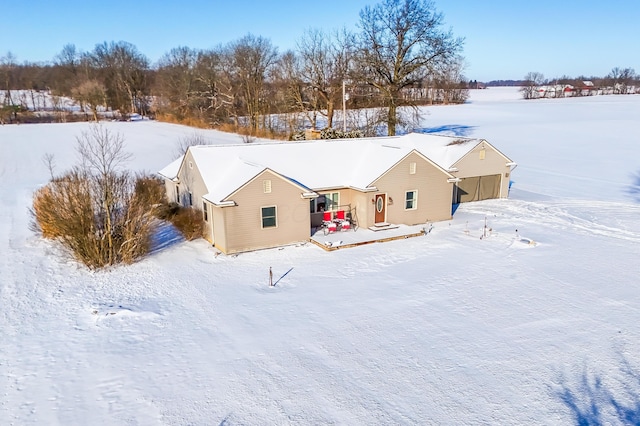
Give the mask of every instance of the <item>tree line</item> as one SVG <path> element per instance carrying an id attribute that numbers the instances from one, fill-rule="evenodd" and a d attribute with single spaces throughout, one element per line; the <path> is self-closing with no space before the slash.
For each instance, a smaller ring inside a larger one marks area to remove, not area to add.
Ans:
<path id="1" fill-rule="evenodd" d="M 525 99 L 547 98 L 551 97 L 556 98 L 570 96 L 590 96 L 600 94 L 631 94 L 640 93 L 640 77 L 633 68 L 628 68 L 614 67 L 605 77 L 591 77 L 581 76 L 574 78 L 565 75 L 558 78 L 546 79 L 542 73 L 538 72 L 529 72 L 524 78 L 520 85 L 522 94 Z"/>
<path id="2" fill-rule="evenodd" d="M 240 129 L 249 134 L 292 133 L 303 128 L 334 128 L 338 117 L 353 129 L 357 123 L 365 134 L 377 133 L 383 127 L 390 136 L 416 122 L 417 105 L 464 102 L 468 95 L 462 53 L 463 39 L 455 37 L 451 30 L 443 30 L 443 16 L 430 0 L 381 0 L 378 4 L 361 9 L 358 31 L 309 29 L 296 43 L 296 48 L 280 53 L 268 38 L 251 34 L 209 49 L 197 49 L 181 46 L 170 49 L 154 64 L 132 44 L 124 41 L 100 43 L 90 52 L 81 52 L 72 44 L 66 44 L 50 63 L 18 63 L 10 53 L 0 59 L 0 93 L 5 92 L 2 108 L 16 114 L 20 103 L 12 99 L 10 90 L 49 91 L 53 96 L 73 98 L 88 117 L 97 120 L 102 110 L 116 111 L 124 115 L 133 113 L 198 126 Z M 348 118 L 338 114 L 344 107 L 349 109 Z"/>

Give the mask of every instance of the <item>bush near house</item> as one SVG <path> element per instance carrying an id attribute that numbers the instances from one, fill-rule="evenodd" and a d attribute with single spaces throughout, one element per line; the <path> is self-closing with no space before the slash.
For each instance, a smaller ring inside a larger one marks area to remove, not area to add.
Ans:
<path id="1" fill-rule="evenodd" d="M 105 179 L 86 173 L 79 169 L 75 169 L 61 176 L 53 178 L 49 183 L 35 192 L 33 202 L 34 226 L 42 232 L 43 237 L 59 241 L 73 253 L 74 257 L 90 268 L 95 269 L 120 263 L 130 264 L 147 254 L 150 249 L 151 236 L 154 230 L 154 217 L 153 212 L 157 207 L 156 190 L 151 186 L 152 178 L 142 177 L 135 179 L 127 172 L 106 175 Z"/>
<path id="2" fill-rule="evenodd" d="M 159 219 L 170 221 L 180 232 L 189 241 L 204 237 L 204 222 L 202 214 L 202 211 L 189 207 L 183 207 L 173 201 L 172 203 L 164 203 L 158 210 L 157 215 Z"/>

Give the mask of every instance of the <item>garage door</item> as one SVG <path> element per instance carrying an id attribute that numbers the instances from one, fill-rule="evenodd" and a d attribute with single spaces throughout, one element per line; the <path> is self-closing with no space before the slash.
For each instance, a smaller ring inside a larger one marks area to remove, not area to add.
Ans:
<path id="1" fill-rule="evenodd" d="M 499 198 L 500 192 L 501 174 L 497 174 L 495 175 L 481 176 L 464 178 L 458 183 L 454 201 L 454 203 L 477 201 L 488 199 Z"/>

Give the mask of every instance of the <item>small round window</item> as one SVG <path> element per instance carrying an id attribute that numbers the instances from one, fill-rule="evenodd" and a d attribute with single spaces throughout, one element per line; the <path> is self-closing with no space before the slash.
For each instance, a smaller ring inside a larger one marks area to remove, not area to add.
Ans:
<path id="1" fill-rule="evenodd" d="M 376 202 L 376 209 L 378 213 L 381 213 L 383 210 L 384 205 L 383 204 L 383 197 L 377 197 Z"/>

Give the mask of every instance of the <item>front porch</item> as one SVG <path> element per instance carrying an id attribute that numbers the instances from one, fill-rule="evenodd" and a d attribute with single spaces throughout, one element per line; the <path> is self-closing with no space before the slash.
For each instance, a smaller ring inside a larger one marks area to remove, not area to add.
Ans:
<path id="1" fill-rule="evenodd" d="M 359 227 L 348 230 L 333 232 L 327 234 L 323 229 L 319 229 L 311 236 L 310 241 L 325 250 L 330 251 L 373 243 L 390 241 L 394 240 L 426 235 L 430 230 L 430 224 L 422 224 L 410 226 L 401 224 L 395 224 L 384 227 L 380 227 L 371 229 Z"/>

